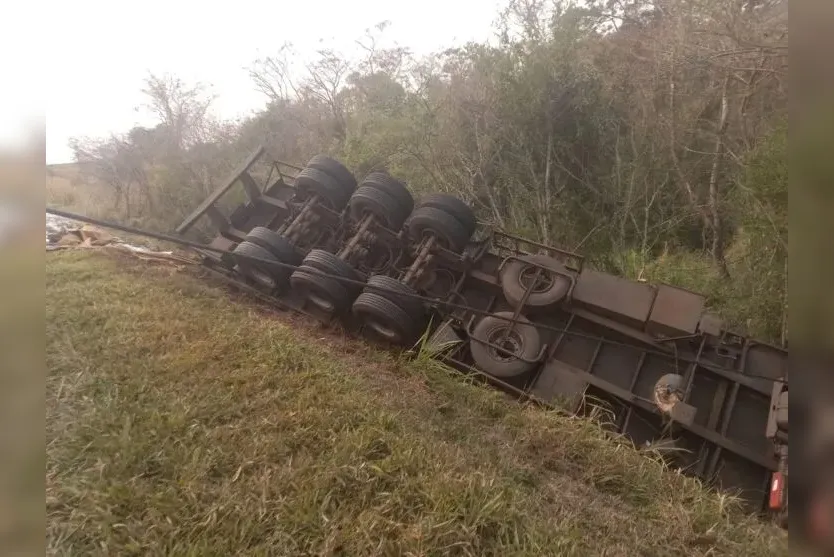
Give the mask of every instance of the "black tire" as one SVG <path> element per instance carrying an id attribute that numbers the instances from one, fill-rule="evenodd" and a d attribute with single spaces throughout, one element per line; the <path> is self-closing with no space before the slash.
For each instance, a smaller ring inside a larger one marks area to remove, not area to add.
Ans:
<path id="1" fill-rule="evenodd" d="M 245 236 L 244 240 L 267 250 L 279 261 L 296 266 L 300 264 L 302 258 L 291 242 L 286 238 L 276 232 L 264 227 L 255 227 Z"/>
<path id="2" fill-rule="evenodd" d="M 354 296 L 341 284 L 337 280 L 317 274 L 320 269 L 302 265 L 289 277 L 292 288 L 325 312 L 333 314 L 342 313 L 348 309 Z"/>
<path id="3" fill-rule="evenodd" d="M 409 314 L 396 303 L 375 293 L 369 292 L 363 292 L 353 304 L 353 311 L 374 334 L 382 339 L 394 344 L 402 345 L 414 342 L 423 323 L 421 319 Z"/>
<path id="4" fill-rule="evenodd" d="M 425 312 L 422 300 L 411 297 L 418 295 L 414 289 L 398 280 L 384 275 L 375 275 L 368 278 L 367 285 L 383 289 L 386 291 L 383 291 L 367 288 L 363 291 L 376 294 L 393 302 L 397 305 L 407 314 L 416 318 L 423 316 Z"/>
<path id="5" fill-rule="evenodd" d="M 312 249 L 303 260 L 303 265 L 317 269 L 323 272 L 355 281 L 362 281 L 363 277 L 347 262 L 339 258 L 335 254 L 319 249 Z M 351 284 L 343 282 L 338 283 L 355 297 L 361 290 L 362 286 Z"/>
<path id="6" fill-rule="evenodd" d="M 473 211 L 464 201 L 450 194 L 438 193 L 423 196 L 416 205 L 417 208 L 426 207 L 430 207 L 441 210 L 455 217 L 463 226 L 470 237 L 475 231 L 477 224 L 477 220 Z"/>
<path id="7" fill-rule="evenodd" d="M 545 308 L 556 304 L 563 300 L 570 289 L 571 283 L 567 277 L 556 272 L 567 273 L 566 269 L 563 264 L 551 257 L 542 255 L 533 255 L 510 260 L 503 267 L 500 274 L 500 281 L 504 295 L 513 307 L 518 307 L 528 286 L 532 281 L 537 265 L 554 271 L 553 274 L 543 270 L 540 277 L 539 284 L 526 300 L 525 307 L 536 308 Z"/>
<path id="8" fill-rule="evenodd" d="M 370 174 L 361 182 L 360 187 L 367 186 L 381 190 L 396 201 L 402 210 L 403 220 L 405 220 L 414 208 L 414 199 L 404 183 L 383 172 L 374 172 Z"/>
<path id="9" fill-rule="evenodd" d="M 239 244 L 233 251 L 233 258 L 240 273 L 262 286 L 271 290 L 286 283 L 291 271 L 288 269 L 251 259 L 255 258 L 270 261 L 279 261 L 269 251 L 256 244 L 245 241 Z"/>
<path id="10" fill-rule="evenodd" d="M 502 352 L 479 341 L 486 341 L 497 344 L 504 332 L 514 325 L 506 319 L 512 319 L 513 312 L 500 312 L 484 318 L 476 325 L 470 340 L 470 348 L 472 356 L 476 364 L 482 371 L 499 378 L 509 378 L 518 376 L 536 367 L 537 363 L 531 363 L 520 360 L 517 356 L 531 361 L 538 356 L 541 349 L 541 340 L 537 329 L 524 317 L 520 316 L 506 343 L 507 352 Z"/>
<path id="11" fill-rule="evenodd" d="M 339 211 L 344 207 L 353 191 L 353 188 L 349 187 L 331 176 L 325 172 L 314 168 L 306 168 L 297 175 L 295 183 L 296 189 L 306 197 L 312 194 L 317 194 L 331 209 Z"/>
<path id="12" fill-rule="evenodd" d="M 465 247 L 470 237 L 464 227 L 455 217 L 444 211 L 433 207 L 420 207 L 413 212 L 407 223 L 409 236 L 413 242 L 419 243 L 429 234 L 434 235 L 443 247 L 458 253 Z"/>
<path id="13" fill-rule="evenodd" d="M 351 218 L 358 223 L 366 214 L 373 214 L 380 223 L 392 230 L 399 230 L 409 213 L 404 213 L 399 204 L 390 196 L 382 190 L 362 184 L 353 194 L 348 203 Z"/>
<path id="14" fill-rule="evenodd" d="M 335 179 L 346 189 L 352 191 L 356 189 L 357 185 L 356 177 L 340 162 L 328 156 L 319 154 L 313 157 L 307 162 L 307 167 L 316 169 L 326 173 L 330 176 Z"/>

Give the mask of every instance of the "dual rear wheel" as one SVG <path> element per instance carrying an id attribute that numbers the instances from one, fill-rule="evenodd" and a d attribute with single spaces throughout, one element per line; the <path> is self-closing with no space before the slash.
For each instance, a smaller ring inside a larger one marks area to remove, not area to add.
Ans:
<path id="1" fill-rule="evenodd" d="M 404 222 L 409 239 L 418 246 L 431 237 L 442 247 L 458 253 L 463 250 L 476 227 L 476 219 L 470 208 L 458 198 L 444 194 L 434 194 L 422 198 L 415 207 L 410 194 L 405 198 L 401 193 L 404 189 L 390 187 L 382 188 L 390 178 L 383 174 L 370 174 L 357 191 L 357 195 L 368 187 L 384 193 L 390 202 L 385 209 L 389 215 L 394 215 L 399 228 Z M 419 294 L 414 287 L 394 278 L 382 274 L 369 277 L 366 287 L 352 305 L 352 311 L 373 335 L 393 344 L 406 344 L 414 342 L 425 329 L 427 313 L 423 301 L 415 297 Z M 397 206 L 404 210 L 397 213 Z"/>
<path id="2" fill-rule="evenodd" d="M 253 282 L 268 290 L 272 290 L 286 286 L 293 272 L 293 268 L 301 264 L 302 256 L 290 240 L 274 231 L 264 227 L 254 227 L 233 250 L 233 259 L 239 272 Z M 296 178 L 295 185 L 302 199 L 315 195 L 319 197 L 319 203 L 339 212 L 346 204 L 357 186 L 355 178 L 349 170 L 339 162 L 325 155 L 317 155 L 312 158 Z"/>
<path id="3" fill-rule="evenodd" d="M 234 250 L 238 270 L 253 281 L 271 290 L 288 283 L 322 311 L 331 314 L 341 314 L 350 309 L 374 335 L 394 344 L 414 342 L 426 325 L 426 310 L 415 289 L 394 278 L 383 275 L 370 276 L 364 289 L 353 283 L 362 281 L 361 274 L 346 262 L 329 252 L 315 248 L 303 259 L 289 240 L 267 228 L 256 226 Z M 389 229 L 398 229 L 408 218 L 407 231 L 411 241 L 421 242 L 431 235 L 444 248 L 457 252 L 464 248 L 476 227 L 476 220 L 470 208 L 460 200 L 447 194 L 433 194 L 422 198 L 415 209 L 413 198 L 403 184 L 383 173 L 372 173 L 354 190 L 356 182 L 348 171 L 336 161 L 319 155 L 299 174 L 298 187 L 318 195 L 334 209 L 347 204 L 350 217 L 357 222 L 370 213 Z M 500 377 L 514 376 L 527 370 L 531 365 L 525 361 L 535 356 L 541 345 L 536 329 L 524 318 L 510 328 L 502 313 L 481 320 L 475 328 L 471 351 L 476 363 L 486 371 Z M 523 296 L 527 267 L 521 262 L 506 267 L 501 280 L 508 298 L 514 302 Z M 530 295 L 527 302 L 532 305 L 543 303 L 560 296 L 563 285 L 557 280 L 555 285 Z M 299 267 L 295 271 L 281 263 Z"/>
<path id="4" fill-rule="evenodd" d="M 307 198 L 313 195 L 317 195 L 320 202 L 335 211 L 341 211 L 345 206 L 357 187 L 356 179 L 346 167 L 336 160 L 324 155 L 316 155 L 309 161 L 307 165 L 297 176 L 295 182 L 296 189 L 303 198 Z"/>
<path id="5" fill-rule="evenodd" d="M 318 308 L 328 314 L 340 314 L 345 312 L 359 293 L 360 287 L 348 281 L 358 282 L 362 280 L 361 275 L 349 264 L 332 253 L 319 249 L 315 249 L 310 251 L 296 271 L 291 274 L 290 281 L 292 288 L 298 292 Z"/>
<path id="6" fill-rule="evenodd" d="M 403 183 L 382 172 L 373 172 L 364 179 L 352 196 L 348 204 L 349 215 L 354 222 L 358 223 L 369 215 L 373 215 L 379 223 L 392 230 L 398 231 L 413 209 L 414 203 L 412 195 Z"/>
<path id="7" fill-rule="evenodd" d="M 407 229 L 410 240 L 416 244 L 420 244 L 429 237 L 433 237 L 440 246 L 456 253 L 460 253 L 465 247 L 476 228 L 476 219 L 472 210 L 461 200 L 451 195 L 445 194 L 432 194 L 422 198 L 408 220 Z"/>
<path id="8" fill-rule="evenodd" d="M 278 233 L 264 227 L 255 227 L 248 233 L 244 239 L 233 251 L 233 257 L 238 270 L 241 274 L 262 287 L 272 290 L 285 286 L 292 272 L 292 268 L 298 265 L 301 261 L 301 255 L 289 240 Z"/>
<path id="9" fill-rule="evenodd" d="M 415 341 L 423 331 L 426 325 L 426 313 L 422 300 L 412 297 L 418 294 L 414 289 L 398 280 L 384 275 L 377 275 L 369 278 L 366 287 L 353 304 L 352 311 L 374 335 L 392 344 L 405 344 Z"/>

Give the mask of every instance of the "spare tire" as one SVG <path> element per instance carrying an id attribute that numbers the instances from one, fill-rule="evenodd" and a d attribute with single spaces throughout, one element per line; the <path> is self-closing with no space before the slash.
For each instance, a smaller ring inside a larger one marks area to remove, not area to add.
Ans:
<path id="1" fill-rule="evenodd" d="M 466 203 L 457 197 L 449 194 L 441 193 L 434 193 L 422 197 L 418 202 L 417 207 L 431 207 L 442 210 L 447 213 L 455 217 L 463 226 L 470 237 L 475 231 L 477 224 L 477 220 L 473 211 Z"/>
<path id="2" fill-rule="evenodd" d="M 549 307 L 563 300 L 570 289 L 571 281 L 563 274 L 568 272 L 562 263 L 552 257 L 541 255 L 525 256 L 507 261 L 500 272 L 500 281 L 504 295 L 513 307 L 518 307 L 522 300 L 528 287 L 532 284 L 533 289 L 525 303 L 526 307 L 536 308 Z M 536 272 L 541 266 L 548 270 L 541 270 L 539 280 L 533 285 Z"/>
<path id="3" fill-rule="evenodd" d="M 521 359 L 532 360 L 538 356 L 542 346 L 539 332 L 530 321 L 519 315 L 515 326 L 510 320 L 513 316 L 513 312 L 500 312 L 484 318 L 475 326 L 470 341 L 470 350 L 475 363 L 482 371 L 499 378 L 509 378 L 518 376 L 536 367 L 537 363 L 530 363 Z M 500 350 L 484 343 L 500 344 Z"/>

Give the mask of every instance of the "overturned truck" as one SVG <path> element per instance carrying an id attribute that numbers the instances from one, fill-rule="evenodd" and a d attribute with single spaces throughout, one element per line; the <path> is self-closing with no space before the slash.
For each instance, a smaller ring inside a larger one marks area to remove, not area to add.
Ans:
<path id="1" fill-rule="evenodd" d="M 458 198 L 438 192 L 415 200 L 404 184 L 384 172 L 372 172 L 359 182 L 349 170 L 333 158 L 317 155 L 303 167 L 268 159 L 261 147 L 178 227 L 178 234 L 187 234 L 198 221 L 208 221 L 217 234 L 201 253 L 206 266 L 242 287 L 253 290 L 283 306 L 325 322 L 338 321 L 348 329 L 392 344 L 407 346 L 425 338 L 450 365 L 516 395 L 574 412 L 587 411 L 589 399 L 610 410 L 610 426 L 640 446 L 657 447 L 674 465 L 712 484 L 739 494 L 753 509 L 787 518 L 787 351 L 725 330 L 719 317 L 706 312 L 703 295 L 669 285 L 637 282 L 587 268 L 580 255 L 520 238 L 477 222 L 473 211 Z M 223 199 L 237 194 L 241 202 L 232 210 L 223 212 Z"/>

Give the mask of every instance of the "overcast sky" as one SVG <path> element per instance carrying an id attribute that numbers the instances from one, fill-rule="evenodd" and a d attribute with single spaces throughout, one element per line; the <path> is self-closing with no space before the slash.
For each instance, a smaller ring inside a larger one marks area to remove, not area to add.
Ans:
<path id="1" fill-rule="evenodd" d="M 348 47 L 370 27 L 386 19 L 392 23 L 383 36 L 422 54 L 471 40 L 488 40 L 493 33 L 492 25 L 503 2 L 496 0 L 428 0 L 406 1 L 378 0 L 292 0 L 216 2 L 189 0 L 144 0 L 140 2 L 67 0 L 48 2 L 49 21 L 41 36 L 48 73 L 43 78 L 41 99 L 0 88 L 2 103 L 45 106 L 47 149 L 47 163 L 69 162 L 72 156 L 66 142 L 73 136 L 97 136 L 124 131 L 136 124 L 148 123 L 146 113 L 135 109 L 143 103 L 140 89 L 148 72 L 174 74 L 187 81 L 209 83 L 217 96 L 214 113 L 225 118 L 236 118 L 263 107 L 265 98 L 254 90 L 247 69 L 255 59 L 275 52 L 285 40 L 292 42 L 303 55 L 325 46 Z"/>

